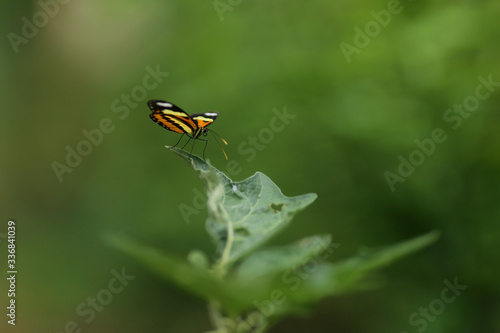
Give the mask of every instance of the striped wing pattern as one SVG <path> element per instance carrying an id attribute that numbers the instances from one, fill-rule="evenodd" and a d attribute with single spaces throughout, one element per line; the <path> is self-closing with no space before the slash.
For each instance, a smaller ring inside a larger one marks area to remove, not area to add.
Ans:
<path id="1" fill-rule="evenodd" d="M 149 100 L 147 104 L 152 112 L 149 117 L 159 125 L 168 130 L 181 134 L 187 134 L 190 140 L 198 140 L 205 141 L 205 147 L 203 151 L 203 159 L 205 159 L 205 151 L 208 143 L 208 139 L 200 138 L 200 136 L 206 136 L 209 130 L 206 127 L 216 120 L 219 114 L 215 112 L 198 113 L 189 115 L 180 108 L 172 103 L 160 100 Z M 223 152 L 227 160 L 227 156 L 224 150 L 218 141 L 217 141 Z M 227 145 L 227 142 L 219 136 L 223 143 Z M 174 147 L 176 147 L 179 143 L 183 136 L 182 136 Z M 182 148 L 187 144 L 186 142 Z"/>
<path id="2" fill-rule="evenodd" d="M 148 105 L 152 112 L 149 117 L 159 125 L 171 131 L 182 134 L 190 134 L 195 133 L 199 129 L 198 122 L 194 120 L 185 112 L 182 109 L 171 103 L 159 100 L 149 100 Z"/>
<path id="3" fill-rule="evenodd" d="M 214 112 L 210 112 L 212 113 L 199 113 L 193 114 L 190 116 L 196 123 L 199 128 L 204 128 L 209 125 L 214 121 L 215 121 L 218 116 L 218 113 Z"/>

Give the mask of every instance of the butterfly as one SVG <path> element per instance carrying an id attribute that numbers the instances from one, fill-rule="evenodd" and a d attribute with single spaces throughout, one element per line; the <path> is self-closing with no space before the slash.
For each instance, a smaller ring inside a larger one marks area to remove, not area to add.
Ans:
<path id="1" fill-rule="evenodd" d="M 181 134 L 183 134 L 174 147 L 176 147 L 180 142 L 184 134 L 185 134 L 190 138 L 182 148 L 184 148 L 190 140 L 194 140 L 192 150 L 194 146 L 194 142 L 197 140 L 205 141 L 205 147 L 203 151 L 203 159 L 205 159 L 205 151 L 208 143 L 207 139 L 199 138 L 202 136 L 206 136 L 209 131 L 218 136 L 226 145 L 228 144 L 225 140 L 212 130 L 205 128 L 217 119 L 218 113 L 214 112 L 198 113 L 189 115 L 180 108 L 172 103 L 160 100 L 149 100 L 147 104 L 151 110 L 150 118 L 159 125 L 168 130 Z M 228 159 L 226 154 L 220 143 L 216 140 L 223 152 L 226 159 Z"/>

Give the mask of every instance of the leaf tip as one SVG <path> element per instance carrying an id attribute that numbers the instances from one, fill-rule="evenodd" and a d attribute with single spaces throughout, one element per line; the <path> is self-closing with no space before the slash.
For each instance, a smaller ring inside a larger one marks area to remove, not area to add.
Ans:
<path id="1" fill-rule="evenodd" d="M 180 158 L 184 161 L 192 168 L 195 170 L 200 171 L 200 170 L 205 171 L 209 170 L 211 166 L 210 164 L 198 156 L 195 155 L 187 152 L 185 150 L 171 146 L 164 146 L 168 149 L 174 153 Z"/>

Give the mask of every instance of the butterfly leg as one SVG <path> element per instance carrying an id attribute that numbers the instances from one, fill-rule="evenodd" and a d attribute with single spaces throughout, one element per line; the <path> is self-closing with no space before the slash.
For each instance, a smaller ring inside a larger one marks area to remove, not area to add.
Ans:
<path id="1" fill-rule="evenodd" d="M 208 141 L 209 140 L 205 139 L 198 138 L 198 140 L 206 141 L 205 142 L 205 146 L 203 152 L 203 160 L 205 160 L 205 153 L 208 142 Z"/>
<path id="2" fill-rule="evenodd" d="M 191 154 L 192 154 L 194 147 L 196 139 L 195 137 L 193 140 L 193 142 L 192 147 L 190 153 Z"/>
<path id="3" fill-rule="evenodd" d="M 184 145 L 183 145 L 181 149 L 184 149 L 188 143 L 189 143 L 192 138 L 192 137 L 188 135 L 188 139 Z"/>
<path id="4" fill-rule="evenodd" d="M 184 135 L 183 133 L 178 141 L 173 147 L 175 147 L 179 144 L 181 140 Z"/>

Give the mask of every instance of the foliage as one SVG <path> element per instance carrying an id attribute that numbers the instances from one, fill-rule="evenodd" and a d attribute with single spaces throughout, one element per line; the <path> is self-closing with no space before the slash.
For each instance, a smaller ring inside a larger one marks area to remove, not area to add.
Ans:
<path id="1" fill-rule="evenodd" d="M 206 223 L 207 230 L 218 251 L 215 259 L 210 264 L 207 254 L 195 249 L 188 256 L 188 261 L 170 254 L 162 253 L 137 242 L 123 237 L 112 237 L 111 241 L 115 246 L 134 257 L 164 278 L 207 300 L 209 304 L 211 318 L 217 332 L 263 332 L 270 325 L 286 315 L 307 312 L 314 303 L 327 296 L 340 294 L 373 286 L 374 280 L 369 278 L 370 273 L 387 265 L 399 258 L 424 247 L 435 241 L 438 236 L 435 232 L 378 251 L 367 251 L 353 258 L 336 263 L 327 262 L 339 244 L 333 243 L 330 235 L 309 236 L 288 245 L 268 247 L 263 246 L 269 239 L 289 225 L 295 214 L 311 204 L 316 198 L 315 193 L 288 198 L 265 174 L 258 172 L 241 182 L 234 182 L 218 170 L 198 157 L 176 148 L 169 148 L 192 167 L 206 186 L 208 215 Z"/>

